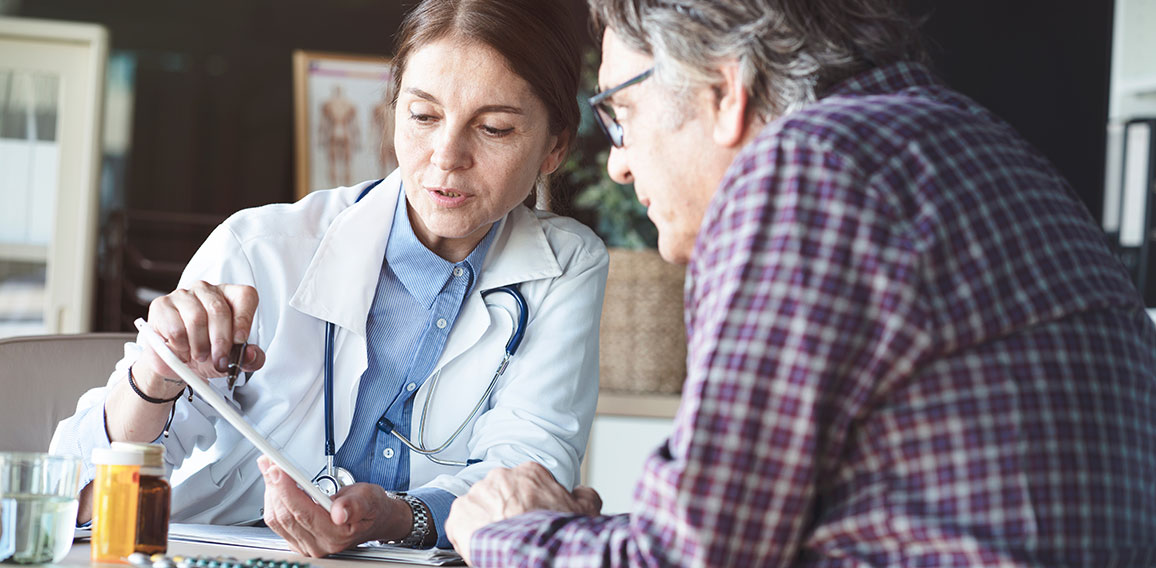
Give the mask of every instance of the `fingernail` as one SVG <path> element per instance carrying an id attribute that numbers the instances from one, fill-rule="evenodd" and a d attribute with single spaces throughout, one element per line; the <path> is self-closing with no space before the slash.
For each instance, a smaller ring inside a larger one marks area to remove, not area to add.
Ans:
<path id="1" fill-rule="evenodd" d="M 235 332 L 234 343 L 238 344 L 245 343 L 247 338 L 247 333 L 239 330 Z"/>
<path id="2" fill-rule="evenodd" d="M 229 362 L 226 357 L 220 357 L 217 361 L 216 366 L 216 370 L 220 372 L 225 372 L 228 370 Z"/>

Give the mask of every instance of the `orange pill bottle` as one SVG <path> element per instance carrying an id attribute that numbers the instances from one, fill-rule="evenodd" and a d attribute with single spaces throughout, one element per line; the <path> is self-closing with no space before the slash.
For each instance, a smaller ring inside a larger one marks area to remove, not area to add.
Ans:
<path id="1" fill-rule="evenodd" d="M 127 557 L 135 551 L 138 503 L 140 484 L 140 471 L 144 461 L 143 452 L 100 448 L 93 450 L 91 458 L 96 470 L 94 482 L 92 535 L 91 542 L 91 559 L 93 563 L 127 563 Z"/>

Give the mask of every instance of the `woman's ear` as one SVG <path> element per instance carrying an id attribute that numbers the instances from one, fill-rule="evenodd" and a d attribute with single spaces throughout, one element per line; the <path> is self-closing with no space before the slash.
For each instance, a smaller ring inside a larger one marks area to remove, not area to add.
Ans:
<path id="1" fill-rule="evenodd" d="M 552 148 L 544 159 L 540 168 L 540 175 L 548 175 L 554 172 L 561 164 L 566 154 L 570 140 L 570 134 L 568 130 L 563 130 L 558 135 L 552 136 L 553 142 Z"/>
<path id="2" fill-rule="evenodd" d="M 716 144 L 725 147 L 735 147 L 741 144 L 745 137 L 748 126 L 746 119 L 747 114 L 748 96 L 743 84 L 739 64 L 736 60 L 724 64 L 719 70 L 723 79 L 722 83 L 715 87 L 716 97 L 715 120 L 713 131 L 713 138 Z"/>

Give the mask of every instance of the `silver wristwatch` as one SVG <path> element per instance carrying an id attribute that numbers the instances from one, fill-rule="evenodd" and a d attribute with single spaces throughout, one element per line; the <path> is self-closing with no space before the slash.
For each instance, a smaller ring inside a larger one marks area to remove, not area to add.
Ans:
<path id="1" fill-rule="evenodd" d="M 423 546 L 429 535 L 430 531 L 430 516 L 424 503 L 420 500 L 405 493 L 391 493 L 393 497 L 404 501 L 408 504 L 411 510 L 413 519 L 412 528 L 410 534 L 402 540 L 395 543 L 401 546 L 415 548 Z"/>

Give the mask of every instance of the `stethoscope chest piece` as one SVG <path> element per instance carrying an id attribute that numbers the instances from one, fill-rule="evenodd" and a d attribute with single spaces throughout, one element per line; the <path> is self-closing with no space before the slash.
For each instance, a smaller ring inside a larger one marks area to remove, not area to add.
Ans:
<path id="1" fill-rule="evenodd" d="M 351 473 L 344 468 L 336 467 L 330 472 L 327 466 L 312 480 L 315 486 L 323 493 L 328 496 L 334 496 L 341 488 L 356 483 Z"/>

